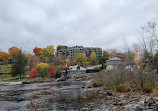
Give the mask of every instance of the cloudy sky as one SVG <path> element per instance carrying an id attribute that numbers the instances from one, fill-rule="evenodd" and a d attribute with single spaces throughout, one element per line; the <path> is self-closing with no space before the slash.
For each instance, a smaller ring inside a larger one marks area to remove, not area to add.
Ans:
<path id="1" fill-rule="evenodd" d="M 136 34 L 141 26 L 143 26 L 148 22 L 154 22 L 158 23 L 158 0 L 0 0 L 0 47 L 3 51 L 7 51 L 8 48 L 12 46 L 16 46 L 32 53 L 32 50 L 35 46 L 43 48 L 49 45 L 54 45 L 55 47 L 62 44 L 63 45 L 73 46 L 74 45 L 93 46 L 100 47 L 104 49 L 115 48 L 122 48 L 122 38 L 126 37 L 130 45 L 136 41 Z"/>

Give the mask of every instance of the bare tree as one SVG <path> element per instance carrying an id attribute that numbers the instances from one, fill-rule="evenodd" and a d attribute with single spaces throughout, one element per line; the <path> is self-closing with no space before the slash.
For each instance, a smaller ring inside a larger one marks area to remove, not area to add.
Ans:
<path id="1" fill-rule="evenodd" d="M 149 23 L 145 26 L 141 27 L 141 31 L 140 35 L 141 34 L 139 38 L 139 44 L 141 45 L 139 45 L 143 54 L 143 62 L 145 63 L 144 66 L 144 67 L 149 66 L 149 69 L 152 69 L 153 57 L 153 56 L 155 52 L 155 50 L 157 47 L 158 40 L 156 30 L 156 23 L 152 22 Z"/>

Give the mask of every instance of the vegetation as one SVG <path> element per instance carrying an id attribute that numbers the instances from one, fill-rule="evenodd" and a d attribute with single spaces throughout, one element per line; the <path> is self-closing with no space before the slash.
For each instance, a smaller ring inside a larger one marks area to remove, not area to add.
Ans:
<path id="1" fill-rule="evenodd" d="M 20 52 L 21 54 L 21 50 L 18 48 L 14 46 L 8 49 L 9 51 L 10 56 L 13 58 L 15 56 L 19 55 Z"/>
<path id="2" fill-rule="evenodd" d="M 27 64 L 27 60 L 25 56 L 22 52 L 22 51 L 17 52 L 19 53 L 13 53 L 16 54 L 13 58 L 14 58 L 14 63 L 12 65 L 11 73 L 12 77 L 17 77 L 18 75 L 21 80 L 21 77 L 24 73 L 25 75 L 25 68 Z"/>
<path id="3" fill-rule="evenodd" d="M 36 68 L 38 72 L 41 76 L 42 77 L 44 78 L 48 76 L 49 72 L 49 65 L 46 63 L 38 63 L 36 67 Z"/>
<path id="4" fill-rule="evenodd" d="M 125 45 L 126 51 L 125 53 L 119 53 L 116 51 L 112 51 L 110 54 L 111 57 L 118 57 L 129 63 L 129 65 L 133 65 L 134 66 L 133 69 L 128 69 L 124 66 L 118 65 L 120 66 L 116 69 L 104 72 L 97 74 L 97 75 L 92 83 L 93 86 L 105 86 L 109 87 L 113 90 L 119 92 L 135 91 L 139 91 L 143 93 L 153 93 L 153 95 L 157 95 L 158 94 L 158 90 L 157 85 L 158 84 L 157 80 L 157 76 L 158 68 L 157 70 L 158 58 L 158 53 L 157 51 L 155 55 L 152 49 L 157 48 L 157 43 L 158 41 L 156 33 L 156 24 L 154 23 L 148 23 L 147 26 L 142 27 L 142 35 L 144 35 L 139 37 L 141 38 L 139 41 L 140 43 L 134 45 L 134 52 L 131 51 L 128 47 L 128 45 Z M 104 79 L 102 78 L 105 77 Z"/>
<path id="5" fill-rule="evenodd" d="M 60 69 L 57 69 L 56 71 L 55 78 L 60 78 L 62 75 L 62 73 Z"/>
<path id="6" fill-rule="evenodd" d="M 37 56 L 40 56 L 41 54 L 41 48 L 36 47 L 33 49 L 33 53 Z"/>
<path id="7" fill-rule="evenodd" d="M 0 72 L 5 73 L 11 73 L 11 65 L 9 64 L 3 64 L 5 65 L 0 65 Z"/>
<path id="8" fill-rule="evenodd" d="M 96 61 L 97 57 L 96 59 L 96 53 L 94 52 L 92 52 L 90 56 L 90 61 L 91 65 L 96 65 L 97 63 L 97 59 Z"/>
<path id="9" fill-rule="evenodd" d="M 54 56 L 54 52 L 55 50 L 53 45 L 50 45 L 45 48 L 41 49 L 41 55 L 44 57 L 50 57 Z"/>
<path id="10" fill-rule="evenodd" d="M 34 66 L 30 72 L 29 76 L 31 77 L 35 77 L 36 75 L 37 73 L 38 75 L 38 72 Z"/>
<path id="11" fill-rule="evenodd" d="M 81 54 L 83 53 L 77 53 L 79 54 L 75 54 L 74 61 L 74 63 L 80 65 L 84 66 L 88 64 L 87 59 L 87 57 L 85 53 Z"/>
<path id="12" fill-rule="evenodd" d="M 57 51 L 63 49 L 67 49 L 68 47 L 69 46 L 60 45 L 58 46 L 57 47 Z"/>
<path id="13" fill-rule="evenodd" d="M 62 76 L 62 71 L 66 70 L 65 71 L 65 77 L 68 72 L 68 66 L 77 64 L 84 67 L 98 65 L 100 72 L 95 75 L 91 86 L 98 87 L 105 86 L 110 88 L 115 91 L 120 92 L 135 91 L 139 91 L 143 93 L 153 93 L 153 95 L 158 95 L 158 89 L 157 85 L 158 83 L 157 79 L 158 67 L 158 52 L 157 47 L 158 39 L 156 33 L 156 23 L 148 23 L 147 25 L 141 28 L 141 33 L 139 43 L 135 43 L 133 48 L 129 48 L 126 40 L 124 40 L 124 45 L 125 51 L 121 52 L 115 49 L 107 51 L 103 50 L 103 57 L 98 60 L 96 53 L 92 52 L 89 57 L 84 53 L 76 53 L 74 58 L 71 58 L 67 55 L 54 56 L 55 49 L 53 45 L 49 45 L 45 48 L 41 48 L 35 47 L 33 50 L 34 55 L 25 53 L 22 53 L 20 49 L 14 46 L 8 49 L 8 53 L 0 51 L 0 73 L 11 73 L 12 77 L 18 77 L 21 78 L 23 74 L 28 73 L 30 77 L 36 77 L 37 74 L 44 78 L 52 76 L 53 77 L 58 78 Z M 106 70 L 106 60 L 110 57 L 119 57 L 130 66 L 133 67 L 128 68 L 124 65 L 119 65 L 118 69 L 110 70 Z M 11 77 L 10 75 L 1 74 L 0 77 L 6 79 L 10 79 Z M 64 49 L 69 48 L 66 46 L 59 45 L 56 50 Z M 11 61 L 11 63 L 8 62 Z"/>
<path id="14" fill-rule="evenodd" d="M 2 74 L 4 75 L 0 75 L 0 79 L 12 79 L 12 76 L 7 74 Z"/>
<path id="15" fill-rule="evenodd" d="M 50 71 L 49 72 L 50 76 L 55 76 L 55 72 L 56 74 L 54 66 L 51 66 Z"/>

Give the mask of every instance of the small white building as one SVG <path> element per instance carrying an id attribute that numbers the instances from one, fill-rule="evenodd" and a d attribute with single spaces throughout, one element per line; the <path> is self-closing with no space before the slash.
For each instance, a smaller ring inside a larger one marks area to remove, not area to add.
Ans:
<path id="1" fill-rule="evenodd" d="M 86 69 L 78 65 L 74 65 L 76 66 L 70 66 L 69 69 L 70 74 L 81 74 L 86 73 Z"/>
<path id="2" fill-rule="evenodd" d="M 107 68 L 106 66 L 107 71 L 108 70 L 115 69 L 117 69 L 121 66 L 123 66 L 127 69 L 133 70 L 133 64 L 131 64 L 127 62 L 126 62 L 121 59 L 117 57 L 113 57 L 109 59 L 106 61 Z"/>

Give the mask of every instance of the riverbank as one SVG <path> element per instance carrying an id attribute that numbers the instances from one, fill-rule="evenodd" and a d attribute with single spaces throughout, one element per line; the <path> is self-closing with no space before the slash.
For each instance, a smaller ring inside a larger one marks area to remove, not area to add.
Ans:
<path id="1" fill-rule="evenodd" d="M 146 98 L 151 98 L 150 94 L 143 94 L 143 95 L 137 92 L 128 92 L 124 93 L 112 92 L 107 86 L 106 88 L 100 87 L 93 87 L 91 84 L 92 79 L 93 81 L 93 75 L 87 75 L 81 76 L 81 75 L 79 76 L 75 76 L 70 79 L 67 79 L 65 82 L 66 83 L 69 82 L 71 82 L 70 83 L 74 81 L 82 83 L 79 88 L 80 88 L 85 92 L 96 92 L 100 95 L 97 97 L 103 97 L 102 103 L 98 108 L 102 109 L 102 110 L 106 107 L 104 106 L 108 106 L 108 108 L 113 110 L 116 111 L 126 111 L 124 110 L 131 111 L 137 111 L 137 109 L 147 110 L 148 109 L 156 110 L 158 108 L 157 106 L 157 102 L 158 98 L 157 97 L 153 97 L 153 102 L 148 105 L 145 105 L 145 102 Z M 41 78 L 25 78 L 21 80 L 16 80 L 0 81 L 0 85 L 2 86 L 9 85 L 29 84 L 44 83 L 54 82 L 57 80 L 54 78 L 49 78 L 45 79 Z M 59 83 L 61 82 L 59 81 L 57 82 Z M 63 83 L 64 83 L 64 80 L 63 82 L 60 83 Z"/>

